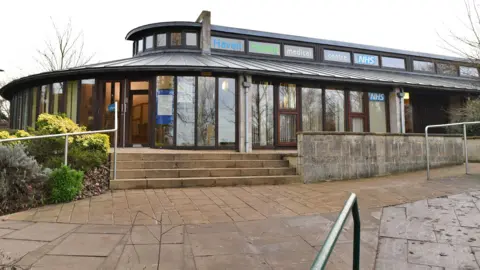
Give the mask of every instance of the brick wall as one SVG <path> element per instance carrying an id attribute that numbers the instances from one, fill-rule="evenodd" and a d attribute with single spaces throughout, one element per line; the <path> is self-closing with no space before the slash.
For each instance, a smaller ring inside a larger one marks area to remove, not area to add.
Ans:
<path id="1" fill-rule="evenodd" d="M 300 132 L 298 136 L 298 149 L 297 170 L 305 183 L 315 182 L 324 180 L 351 179 L 384 175 L 395 173 L 426 169 L 425 150 L 425 139 L 423 134 L 391 134 L 357 133 L 309 132 Z M 463 141 L 460 136 L 444 135 L 438 136 L 434 135 L 429 138 L 431 167 L 436 167 L 463 163 Z"/>

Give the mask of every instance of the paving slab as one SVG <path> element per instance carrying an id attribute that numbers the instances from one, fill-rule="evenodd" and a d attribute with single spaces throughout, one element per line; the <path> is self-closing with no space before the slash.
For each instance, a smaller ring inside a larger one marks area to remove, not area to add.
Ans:
<path id="1" fill-rule="evenodd" d="M 78 233 L 90 233 L 111 234 L 124 234 L 128 233 L 131 229 L 131 226 L 117 225 L 97 225 L 87 224 L 79 227 L 75 232 Z"/>
<path id="2" fill-rule="evenodd" d="M 160 245 L 126 245 L 120 258 L 118 262 L 117 270 L 123 270 L 140 269 L 145 270 L 156 269 L 158 268 L 159 252 Z"/>
<path id="3" fill-rule="evenodd" d="M 21 221 L 11 220 L 0 220 L 0 228 L 3 229 L 8 229 L 17 230 L 22 229 L 26 227 L 35 224 L 32 222 Z"/>
<path id="4" fill-rule="evenodd" d="M 36 223 L 32 225 L 16 231 L 5 236 L 4 238 L 13 239 L 20 239 L 40 241 L 52 241 L 66 233 L 67 233 L 75 229 L 79 225 L 70 224 L 48 223 Z"/>
<path id="5" fill-rule="evenodd" d="M 408 262 L 418 264 L 443 267 L 451 269 L 480 269 L 477 263 L 473 253 L 470 247 L 439 243 L 435 243 L 416 241 L 408 241 Z"/>
<path id="6" fill-rule="evenodd" d="M 216 233 L 194 234 L 190 235 L 190 239 L 194 256 L 207 256 L 218 255 L 231 254 L 258 253 L 257 249 L 251 244 L 247 242 L 244 236 L 237 232 L 223 232 L 221 233 Z"/>
<path id="7" fill-rule="evenodd" d="M 45 242 L 35 241 L 18 240 L 10 239 L 0 239 L 0 265 L 4 265 L 9 264 L 19 259 L 28 253 L 37 249 L 46 244 Z"/>
<path id="8" fill-rule="evenodd" d="M 123 237 L 122 235 L 114 234 L 94 234 L 72 233 L 62 242 L 51 251 L 47 254 L 52 255 L 61 255 L 84 256 L 107 256 L 114 249 L 117 244 Z"/>
<path id="9" fill-rule="evenodd" d="M 103 262 L 104 258 L 98 257 L 88 257 L 84 256 L 80 257 L 72 256 L 56 256 L 48 255 L 43 257 L 32 266 L 31 270 L 62 270 L 66 269 L 77 270 L 93 270 L 97 269 Z"/>
<path id="10" fill-rule="evenodd" d="M 229 254 L 227 255 L 220 255 L 201 257 L 196 257 L 195 259 L 196 265 L 198 270 L 226 269 L 233 270 L 242 270 L 246 269 L 255 270 L 267 270 L 271 269 L 263 257 L 258 255 L 248 254 Z"/>

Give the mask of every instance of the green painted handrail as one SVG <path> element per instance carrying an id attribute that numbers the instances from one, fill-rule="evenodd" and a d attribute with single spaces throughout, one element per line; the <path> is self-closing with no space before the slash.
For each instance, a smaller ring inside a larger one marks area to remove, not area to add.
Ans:
<path id="1" fill-rule="evenodd" d="M 320 251 L 317 255 L 311 267 L 311 270 L 323 270 L 327 263 L 330 255 L 335 246 L 337 240 L 341 233 L 350 212 L 351 210 L 354 221 L 353 264 L 352 270 L 358 270 L 360 265 L 360 221 L 359 212 L 356 194 L 352 193 L 346 202 L 341 212 L 338 217 L 325 241 L 325 242 Z"/>

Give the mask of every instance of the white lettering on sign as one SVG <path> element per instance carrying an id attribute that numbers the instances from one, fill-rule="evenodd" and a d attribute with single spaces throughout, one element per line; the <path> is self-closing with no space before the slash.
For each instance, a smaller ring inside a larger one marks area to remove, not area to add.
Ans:
<path id="1" fill-rule="evenodd" d="M 371 65 L 377 66 L 379 65 L 378 56 L 373 55 L 361 54 L 355 53 L 354 56 L 354 61 L 356 64 Z"/>
<path id="2" fill-rule="evenodd" d="M 314 59 L 313 48 L 296 46 L 290 45 L 284 45 L 284 56 L 291 57 L 304 58 L 309 59 Z"/>
<path id="3" fill-rule="evenodd" d="M 244 52 L 244 40 L 226 38 L 218 37 L 212 37 L 211 40 L 211 48 L 232 51 Z"/>
<path id="4" fill-rule="evenodd" d="M 385 101 L 385 94 L 381 93 L 370 93 L 368 94 L 369 96 L 369 100 L 372 101 L 377 101 L 381 102 Z"/>
<path id="5" fill-rule="evenodd" d="M 338 51 L 328 50 L 324 50 L 324 60 L 327 61 L 332 61 L 339 62 L 350 63 L 351 61 L 349 52 Z"/>

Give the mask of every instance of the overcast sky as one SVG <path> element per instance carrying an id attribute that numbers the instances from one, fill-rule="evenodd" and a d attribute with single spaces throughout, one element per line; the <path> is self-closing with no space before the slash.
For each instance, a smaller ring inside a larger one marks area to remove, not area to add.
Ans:
<path id="1" fill-rule="evenodd" d="M 211 10 L 213 24 L 335 40 L 432 53 L 453 55 L 442 48 L 442 42 L 436 32 L 445 33 L 446 28 L 454 29 L 457 34 L 468 33 L 459 21 L 465 18 L 463 0 L 294 0 L 290 1 L 276 0 L 242 0 L 238 1 L 202 0 L 158 0 L 154 1 L 136 0 L 125 1 L 89 0 L 76 1 L 54 0 L 2 0 L 0 4 L 0 28 L 1 32 L 0 53 L 0 69 L 4 69 L 5 73 L 0 73 L 0 80 L 42 72 L 35 60 L 36 50 L 44 47 L 44 41 L 52 32 L 50 17 L 60 26 L 64 26 L 71 17 L 74 29 L 84 31 L 86 51 L 95 54 L 94 62 L 113 60 L 131 56 L 131 42 L 124 40 L 126 33 L 133 28 L 144 24 L 167 21 L 195 21 L 202 10 Z"/>

